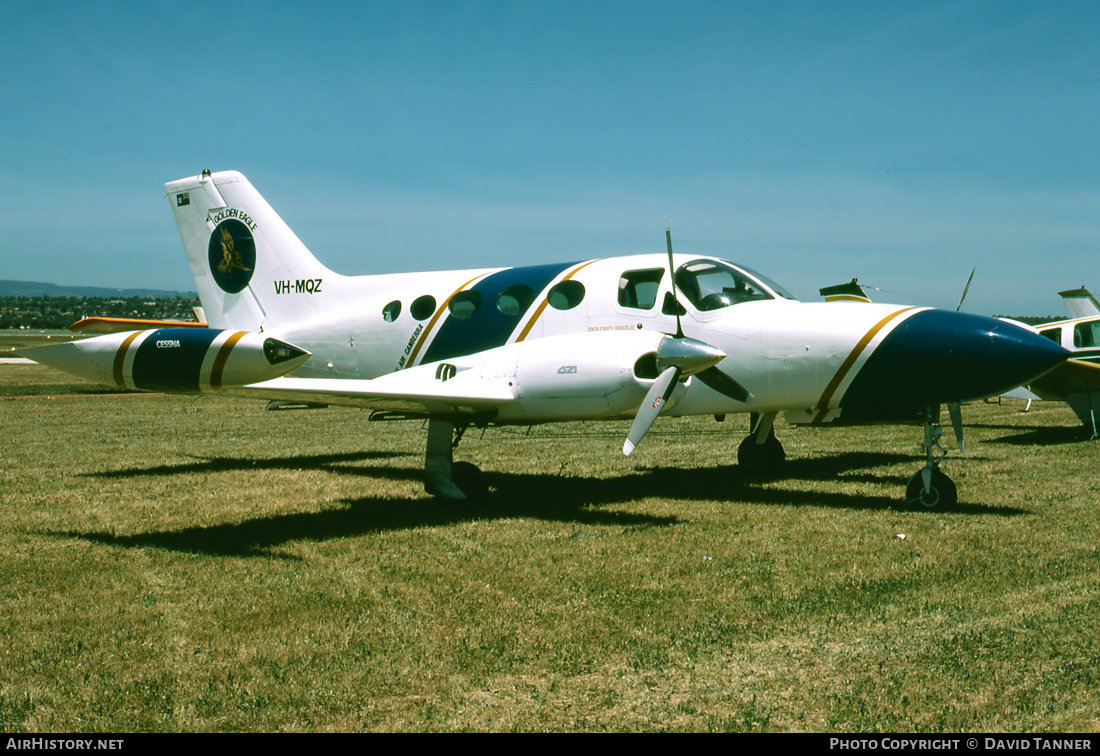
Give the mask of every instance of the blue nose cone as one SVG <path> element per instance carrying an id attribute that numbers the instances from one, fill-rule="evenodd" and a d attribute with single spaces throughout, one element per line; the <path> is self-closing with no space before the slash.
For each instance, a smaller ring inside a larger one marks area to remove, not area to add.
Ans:
<path id="1" fill-rule="evenodd" d="M 945 310 L 925 310 L 911 316 L 892 331 L 872 353 L 841 400 L 841 420 L 856 421 L 919 419 L 928 405 L 978 399 L 1003 393 L 1028 382 L 1052 369 L 1067 359 L 1071 354 L 1057 344 L 1022 327 L 992 318 Z"/>

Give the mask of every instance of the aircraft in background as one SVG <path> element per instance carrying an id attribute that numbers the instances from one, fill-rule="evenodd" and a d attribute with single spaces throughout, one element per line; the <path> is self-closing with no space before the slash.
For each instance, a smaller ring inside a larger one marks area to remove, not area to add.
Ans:
<path id="1" fill-rule="evenodd" d="M 1083 287 L 1077 289 L 1059 292 L 1067 308 L 1071 319 L 1077 318 L 1100 317 L 1100 304 L 1087 288 Z"/>
<path id="2" fill-rule="evenodd" d="M 666 253 L 510 268 L 344 276 L 323 267 L 240 172 L 204 173 L 165 184 L 209 326 L 138 331 L 75 342 L 78 351 L 35 350 L 33 359 L 84 375 L 107 375 L 121 386 L 158 390 L 216 391 L 271 400 L 356 406 L 372 410 L 371 420 L 427 419 L 425 478 L 428 493 L 450 499 L 479 498 L 489 490 L 481 472 L 471 464 L 453 461 L 453 452 L 467 427 L 633 417 L 623 453 L 632 454 L 658 416 L 750 414 L 750 432 L 738 448 L 738 464 L 749 475 L 775 476 L 786 455 L 772 428 L 780 411 L 794 424 L 913 423 L 924 425 L 925 463 L 906 485 L 906 500 L 928 507 L 954 504 L 956 487 L 941 470 L 940 407 L 946 405 L 961 440 L 960 402 L 992 396 L 1037 378 L 1066 360 L 1067 350 L 1025 328 L 994 319 L 947 310 L 871 303 L 802 303 L 778 284 L 749 268 L 712 257 L 674 253 L 666 224 Z M 228 375 L 226 365 L 242 347 L 247 368 Z M 294 362 L 291 372 L 248 383 L 253 372 L 277 372 Z"/>
<path id="3" fill-rule="evenodd" d="M 1100 437 L 1097 417 L 1100 413 L 1100 304 L 1085 287 L 1059 292 L 1071 316 L 1065 320 L 1036 325 L 1037 333 L 1066 349 L 1072 358 L 1055 369 L 1024 386 L 1003 395 L 1008 397 L 1025 399 L 1029 401 L 1038 400 L 1066 401 L 1085 426 L 1092 428 L 1092 439 Z"/>
<path id="4" fill-rule="evenodd" d="M 872 301 L 870 295 L 865 291 L 865 287 L 859 283 L 857 278 L 853 278 L 850 282 L 838 285 L 820 288 L 819 293 L 827 302 L 850 301 L 868 303 Z M 976 265 L 972 270 L 963 291 L 956 311 L 960 311 L 976 271 Z M 878 291 L 874 287 L 868 287 Z"/>
<path id="5" fill-rule="evenodd" d="M 869 303 L 872 301 L 855 277 L 850 282 L 843 284 L 821 288 L 819 292 L 826 302 L 851 301 L 856 302 Z"/>

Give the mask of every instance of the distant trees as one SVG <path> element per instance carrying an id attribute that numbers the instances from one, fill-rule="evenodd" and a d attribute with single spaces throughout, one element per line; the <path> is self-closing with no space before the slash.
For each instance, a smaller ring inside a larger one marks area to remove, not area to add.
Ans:
<path id="1" fill-rule="evenodd" d="M 115 317 L 178 320 L 193 320 L 192 308 L 200 304 L 196 298 L 175 297 L 154 299 L 137 296 L 110 298 L 100 297 L 50 296 L 6 296 L 0 298 L 0 329 L 24 328 L 41 329 L 65 329 L 74 323 L 86 317 Z"/>

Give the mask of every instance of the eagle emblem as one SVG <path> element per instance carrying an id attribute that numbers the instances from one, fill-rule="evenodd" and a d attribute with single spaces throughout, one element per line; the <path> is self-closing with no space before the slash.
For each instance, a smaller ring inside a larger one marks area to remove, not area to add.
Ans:
<path id="1" fill-rule="evenodd" d="M 232 294 L 241 292 L 249 283 L 254 271 L 256 260 L 256 243 L 248 226 L 233 217 L 220 223 L 211 234 L 208 247 L 208 262 L 212 276 L 217 285 L 224 291 Z"/>
<path id="2" fill-rule="evenodd" d="M 235 249 L 234 240 L 229 230 L 223 226 L 219 228 L 221 237 L 222 259 L 218 266 L 218 270 L 225 273 L 229 273 L 235 270 L 250 272 L 251 268 L 245 266 L 240 255 Z"/>

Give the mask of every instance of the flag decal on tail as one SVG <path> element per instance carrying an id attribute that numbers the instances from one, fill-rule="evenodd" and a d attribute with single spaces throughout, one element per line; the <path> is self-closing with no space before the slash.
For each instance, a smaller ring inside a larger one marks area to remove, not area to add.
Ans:
<path id="1" fill-rule="evenodd" d="M 236 219 L 229 219 L 220 223 L 211 234 L 208 250 L 210 270 L 217 285 L 226 293 L 238 293 L 248 285 L 255 267 L 256 253 L 255 241 L 248 226 Z"/>
<path id="2" fill-rule="evenodd" d="M 190 205 L 189 192 L 183 192 L 177 195 L 177 207 L 185 206 Z"/>

